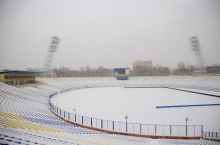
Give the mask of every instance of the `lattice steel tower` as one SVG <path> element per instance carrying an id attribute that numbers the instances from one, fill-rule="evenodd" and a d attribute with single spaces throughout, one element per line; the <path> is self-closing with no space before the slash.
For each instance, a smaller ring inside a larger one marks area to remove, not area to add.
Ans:
<path id="1" fill-rule="evenodd" d="M 57 50 L 60 42 L 60 40 L 57 36 L 53 36 L 51 39 L 50 45 L 47 52 L 44 62 L 43 67 L 42 77 L 53 77 L 55 76 L 55 72 L 54 71 L 51 67 L 52 66 L 52 62 L 54 54 Z"/>
<path id="2" fill-rule="evenodd" d="M 205 65 L 205 61 L 203 56 L 202 51 L 200 47 L 200 44 L 197 36 L 192 36 L 190 39 L 191 46 L 193 53 L 194 51 L 195 57 L 197 62 L 196 67 L 194 71 L 194 74 L 206 74 L 207 72 Z"/>

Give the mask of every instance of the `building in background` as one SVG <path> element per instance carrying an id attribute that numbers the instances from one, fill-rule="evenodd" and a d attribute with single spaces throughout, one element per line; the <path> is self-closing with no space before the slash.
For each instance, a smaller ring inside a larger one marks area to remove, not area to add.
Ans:
<path id="1" fill-rule="evenodd" d="M 18 84 L 33 83 L 35 82 L 35 75 L 37 74 L 36 72 L 26 71 L 21 71 L 15 70 L 17 71 L 4 71 L 0 72 L 0 82 L 1 82 L 14 85 Z"/>
<path id="2" fill-rule="evenodd" d="M 133 69 L 140 68 L 152 68 L 153 64 L 152 65 L 152 60 L 143 61 L 141 60 L 136 60 L 136 61 L 132 63 L 132 67 Z"/>
<path id="3" fill-rule="evenodd" d="M 114 71 L 114 75 L 117 80 L 128 80 L 130 69 L 131 68 L 115 68 Z"/>
<path id="4" fill-rule="evenodd" d="M 148 60 L 144 61 L 140 60 L 136 60 L 136 61 L 132 63 L 133 74 L 137 76 L 141 76 L 146 75 L 148 70 L 152 69 L 153 65 L 152 60 Z"/>

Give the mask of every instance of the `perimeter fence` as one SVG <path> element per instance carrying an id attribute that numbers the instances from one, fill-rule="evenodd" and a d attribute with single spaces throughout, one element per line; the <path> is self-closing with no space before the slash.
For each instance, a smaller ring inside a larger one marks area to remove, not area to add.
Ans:
<path id="1" fill-rule="evenodd" d="M 51 98 L 55 95 L 59 94 L 57 93 L 53 93 L 49 98 L 49 105 L 51 110 L 56 114 L 62 118 L 73 123 L 94 129 L 102 131 L 105 131 L 113 133 L 132 134 L 138 135 L 155 136 L 166 136 L 187 137 L 202 137 L 203 135 L 203 125 L 172 125 L 152 124 L 146 124 L 136 123 L 124 122 L 109 120 L 102 119 L 90 117 L 78 114 L 74 112 L 72 112 L 66 111 L 51 102 Z M 70 89 L 59 92 L 60 93 L 68 91 Z"/>

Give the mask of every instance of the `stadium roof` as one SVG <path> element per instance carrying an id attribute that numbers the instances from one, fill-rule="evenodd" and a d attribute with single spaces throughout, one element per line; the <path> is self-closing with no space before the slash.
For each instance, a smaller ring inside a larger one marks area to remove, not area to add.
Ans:
<path id="1" fill-rule="evenodd" d="M 4 74 L 8 73 L 6 74 L 11 73 L 24 74 L 38 74 L 42 72 L 27 71 L 19 70 L 8 70 L 6 71 L 0 71 L 0 74 Z"/>

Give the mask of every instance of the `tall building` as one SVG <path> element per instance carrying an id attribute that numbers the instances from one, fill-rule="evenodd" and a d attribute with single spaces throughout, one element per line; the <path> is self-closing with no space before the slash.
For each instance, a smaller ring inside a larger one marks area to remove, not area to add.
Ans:
<path id="1" fill-rule="evenodd" d="M 153 64 L 152 65 L 152 60 L 143 61 L 141 60 L 136 60 L 136 61 L 132 63 L 132 67 L 133 69 L 140 68 L 152 68 Z"/>
<path id="2" fill-rule="evenodd" d="M 140 60 L 136 60 L 136 61 L 132 63 L 133 73 L 135 75 L 141 76 L 146 75 L 148 74 L 148 70 L 149 70 L 153 67 L 152 60 L 148 60 L 144 61 Z"/>

